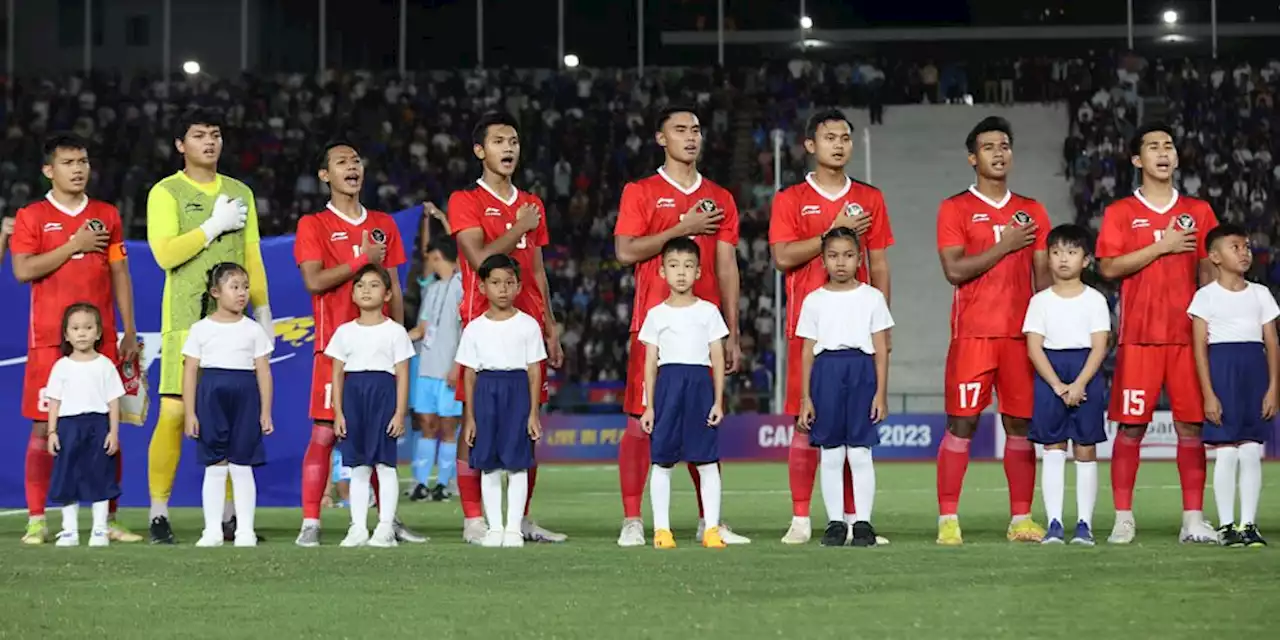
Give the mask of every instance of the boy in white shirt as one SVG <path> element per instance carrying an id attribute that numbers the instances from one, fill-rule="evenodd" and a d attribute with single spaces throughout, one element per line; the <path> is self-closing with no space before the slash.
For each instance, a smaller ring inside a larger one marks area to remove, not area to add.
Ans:
<path id="1" fill-rule="evenodd" d="M 879 444 L 879 431 L 875 425 L 887 416 L 888 332 L 894 323 L 883 294 L 877 289 L 859 282 L 855 276 L 862 259 L 857 235 L 851 229 L 836 227 L 822 237 L 821 256 L 830 281 L 804 298 L 795 334 L 805 340 L 802 361 L 802 401 L 796 429 L 809 432 L 810 445 L 821 448 L 819 478 L 829 522 L 821 540 L 822 546 L 835 547 L 846 545 L 869 547 L 877 545 L 877 535 L 871 522 L 876 484 L 871 448 Z M 843 470 L 847 461 L 852 475 L 856 518 L 851 526 L 845 522 L 843 500 Z"/>
<path id="2" fill-rule="evenodd" d="M 643 431 L 650 433 L 651 467 L 650 493 L 654 522 L 654 548 L 671 550 L 677 546 L 670 525 L 671 469 L 680 461 L 694 464 L 700 479 L 700 495 L 704 510 L 705 528 L 701 544 L 709 549 L 726 547 L 720 532 L 721 482 L 719 467 L 718 426 L 722 420 L 725 367 L 724 339 L 730 334 L 717 306 L 693 296 L 693 284 L 700 276 L 700 250 L 695 240 L 680 236 L 665 243 L 659 269 L 671 292 L 666 300 L 649 311 L 639 333 L 639 341 L 646 347 L 644 384 L 645 410 L 640 420 Z"/>
<path id="3" fill-rule="evenodd" d="M 1192 319 L 1194 355 L 1205 404 L 1204 443 L 1217 446 L 1214 468 L 1214 490 L 1219 516 L 1219 543 L 1225 546 L 1266 546 L 1255 522 L 1262 484 L 1262 456 L 1280 400 L 1277 390 L 1279 362 L 1275 321 L 1280 314 L 1276 301 L 1267 288 L 1243 279 L 1253 261 L 1245 229 L 1226 223 L 1210 231 L 1205 240 L 1209 258 L 1217 267 L 1218 279 L 1197 291 L 1187 311 Z M 1240 520 L 1234 518 L 1237 467 L 1239 471 Z"/>
<path id="4" fill-rule="evenodd" d="M 409 393 L 409 360 L 414 356 L 414 348 L 404 327 L 383 315 L 382 310 L 391 299 L 392 291 L 390 275 L 378 265 L 368 264 L 359 269 L 353 279 L 353 299 L 360 311 L 359 318 L 338 327 L 325 351 L 333 361 L 332 400 L 335 414 L 334 431 L 344 464 L 351 468 L 349 498 L 352 524 L 341 546 L 393 547 L 397 545 L 394 525 L 399 494 L 396 441 L 403 433 Z M 376 472 L 378 479 L 379 522 L 370 537 L 367 523 L 372 475 Z"/>
<path id="5" fill-rule="evenodd" d="M 1035 403 L 1027 440 L 1044 446 L 1041 488 L 1049 525 L 1041 544 L 1064 544 L 1066 527 L 1062 524 L 1067 442 L 1073 443 L 1076 472 L 1077 523 L 1070 543 L 1093 546 L 1092 519 L 1097 491 L 1096 443 L 1106 441 L 1105 416 L 1108 398 L 1105 382 L 1098 372 L 1106 356 L 1110 329 L 1110 311 L 1104 295 L 1081 282 L 1081 274 L 1090 261 L 1089 248 L 1092 244 L 1088 231 L 1076 225 L 1066 224 L 1054 228 L 1046 239 L 1054 285 L 1031 298 L 1023 327 L 1030 359 L 1037 372 L 1034 389 Z"/>
<path id="6" fill-rule="evenodd" d="M 528 470 L 534 466 L 534 442 L 542 436 L 539 414 L 542 384 L 540 363 L 547 358 L 542 331 L 534 318 L 514 308 L 513 304 L 520 287 L 520 266 L 510 255 L 498 254 L 484 260 L 478 270 L 481 291 L 489 301 L 489 309 L 465 327 L 457 350 L 456 363 L 465 368 L 464 440 L 470 445 L 469 463 L 472 468 L 481 471 L 481 494 L 489 530 L 479 544 L 484 547 L 523 547 L 524 541 L 521 525 L 529 488 Z M 506 526 L 502 522 L 502 473 L 508 474 Z"/>

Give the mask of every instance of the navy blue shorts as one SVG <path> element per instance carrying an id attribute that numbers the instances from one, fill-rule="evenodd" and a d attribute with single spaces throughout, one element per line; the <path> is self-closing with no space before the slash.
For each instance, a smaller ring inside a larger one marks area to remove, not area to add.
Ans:
<path id="1" fill-rule="evenodd" d="M 261 428 L 261 399 L 255 371 L 210 368 L 201 370 L 196 392 L 195 413 L 200 426 L 197 441 L 197 457 L 202 465 L 208 466 L 224 462 L 238 465 L 259 466 L 265 463 L 266 459 Z"/>
<path id="2" fill-rule="evenodd" d="M 879 444 L 879 432 L 869 416 L 877 388 L 877 383 L 873 356 L 857 349 L 846 350 L 824 351 L 815 357 L 810 379 L 810 396 L 814 406 L 815 416 L 809 435 L 811 446 L 829 448 L 842 446 L 855 447 L 872 447 Z"/>
<path id="3" fill-rule="evenodd" d="M 702 365 L 668 364 L 659 367 L 654 391 L 654 426 L 650 441 L 652 464 L 667 466 L 682 462 L 705 464 L 719 461 L 718 429 L 708 426 L 707 419 L 714 402 L 714 386 L 710 368 Z"/>
<path id="4" fill-rule="evenodd" d="M 1050 385 L 1037 375 L 1034 382 L 1034 408 L 1027 440 L 1041 444 L 1056 444 L 1069 441 L 1077 445 L 1093 445 L 1108 440 L 1105 428 L 1105 415 L 1108 405 L 1108 392 L 1100 370 L 1085 387 L 1086 400 L 1076 407 L 1068 407 L 1060 396 L 1056 395 Z M 1070 349 L 1066 350 L 1044 350 L 1047 358 L 1061 381 L 1068 385 L 1077 378 L 1089 356 L 1091 349 Z"/>
<path id="5" fill-rule="evenodd" d="M 1208 348 L 1209 372 L 1214 391 L 1222 406 L 1222 425 L 1216 425 L 1207 421 L 1203 423 L 1202 437 L 1206 444 L 1223 444 L 1250 441 L 1266 443 L 1273 425 L 1261 418 L 1262 404 L 1269 381 L 1265 348 L 1261 342 L 1210 344 Z"/>
<path id="6" fill-rule="evenodd" d="M 116 478 L 116 456 L 107 454 L 105 449 L 106 439 L 109 433 L 109 423 L 107 414 L 83 414 L 58 418 L 57 427 L 60 449 L 54 460 L 48 496 L 49 503 L 56 505 L 65 505 L 116 499 L 121 493 Z"/>
<path id="7" fill-rule="evenodd" d="M 385 465 L 395 467 L 397 460 L 396 439 L 389 435 L 388 429 L 395 414 L 397 399 L 396 379 L 394 375 L 379 371 L 363 371 L 345 373 L 342 397 L 342 408 L 347 433 L 338 446 L 345 467 Z"/>
<path id="8" fill-rule="evenodd" d="M 469 464 L 474 469 L 482 471 L 506 470 L 519 471 L 534 468 L 534 444 L 528 433 L 528 420 L 531 410 L 528 374 L 526 370 L 490 370 L 477 372 L 472 407 L 476 425 L 476 436 L 469 455 Z"/>

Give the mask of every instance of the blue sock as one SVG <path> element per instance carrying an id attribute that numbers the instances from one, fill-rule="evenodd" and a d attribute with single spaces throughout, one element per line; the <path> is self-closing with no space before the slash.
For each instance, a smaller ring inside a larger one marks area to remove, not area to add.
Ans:
<path id="1" fill-rule="evenodd" d="M 427 485 L 431 470 L 435 462 L 438 441 L 433 438 L 424 438 L 420 437 L 416 443 L 412 465 L 414 478 L 418 484 Z"/>
<path id="2" fill-rule="evenodd" d="M 437 476 L 437 484 L 447 486 L 454 477 L 456 473 L 457 442 L 441 442 L 439 445 L 439 470 Z"/>

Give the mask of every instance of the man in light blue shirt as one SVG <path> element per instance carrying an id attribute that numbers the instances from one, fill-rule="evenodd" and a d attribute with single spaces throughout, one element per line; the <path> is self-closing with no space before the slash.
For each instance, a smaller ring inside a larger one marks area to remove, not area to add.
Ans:
<path id="1" fill-rule="evenodd" d="M 417 483 L 411 495 L 411 500 L 445 501 L 448 497 L 447 488 L 456 470 L 457 445 L 456 438 L 464 404 L 454 398 L 458 372 L 454 360 L 461 334 L 460 306 L 463 293 L 461 276 L 457 268 L 457 248 L 451 236 L 443 235 L 431 238 L 427 245 L 424 263 L 426 275 L 418 323 L 409 333 L 417 348 L 418 372 L 412 383 L 411 403 L 420 435 L 414 451 L 413 472 Z M 428 486 L 430 474 L 438 457 L 439 467 L 434 488 Z"/>

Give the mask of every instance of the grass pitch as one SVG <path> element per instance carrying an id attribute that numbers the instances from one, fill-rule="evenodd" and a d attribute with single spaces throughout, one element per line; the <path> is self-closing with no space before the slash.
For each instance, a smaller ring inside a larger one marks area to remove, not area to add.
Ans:
<path id="1" fill-rule="evenodd" d="M 1000 464 L 975 464 L 970 468 L 961 509 L 966 545 L 960 549 L 937 548 L 933 464 L 880 464 L 875 522 L 893 544 L 877 549 L 820 549 L 821 501 L 814 500 L 815 542 L 799 549 L 778 542 L 790 519 L 790 501 L 783 464 L 726 464 L 724 509 L 727 521 L 755 542 L 721 551 L 703 550 L 692 541 L 696 516 L 691 487 L 683 470 L 676 475 L 673 518 L 680 548 L 670 552 L 615 547 L 621 509 L 613 467 L 543 467 L 534 512 L 548 527 L 569 533 L 569 543 L 512 550 L 470 548 L 461 543 L 458 504 L 401 504 L 403 520 L 433 537 L 429 545 L 389 549 L 339 549 L 347 514 L 333 509 L 325 512 L 326 546 L 316 550 L 293 546 L 300 515 L 296 509 L 259 510 L 259 530 L 269 541 L 256 549 L 195 549 L 202 518 L 196 509 L 175 510 L 174 522 L 181 546 L 117 545 L 107 549 L 22 548 L 23 515 L 0 516 L 0 637 L 381 638 L 545 637 L 550 638 L 817 638 L 858 636 L 888 638 L 1202 638 L 1208 635 L 1268 635 L 1280 597 L 1280 550 L 1186 547 L 1175 542 L 1180 520 L 1176 471 L 1170 463 L 1145 463 L 1137 496 L 1138 543 L 1128 548 L 1016 545 L 1004 541 L 1008 498 Z M 1261 528 L 1280 547 L 1280 467 L 1266 466 Z M 1107 473 L 1103 469 L 1095 534 L 1104 540 L 1112 523 Z M 145 510 L 126 510 L 120 517 L 136 531 L 144 532 Z M 1073 478 L 1068 470 L 1067 519 L 1074 519 Z"/>

